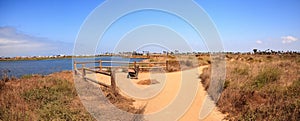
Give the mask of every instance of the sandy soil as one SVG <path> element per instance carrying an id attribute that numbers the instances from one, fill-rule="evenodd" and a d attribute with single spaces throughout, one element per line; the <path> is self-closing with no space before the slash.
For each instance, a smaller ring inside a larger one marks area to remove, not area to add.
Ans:
<path id="1" fill-rule="evenodd" d="M 198 88 L 193 101 L 189 106 L 185 113 L 178 119 L 181 121 L 198 121 L 199 116 L 201 107 L 207 95 L 207 93 L 204 89 L 198 77 L 202 72 L 202 70 L 207 66 L 202 66 L 194 69 L 198 70 L 198 74 L 193 74 L 189 75 L 187 79 L 182 80 L 182 74 L 186 72 L 181 72 L 163 73 L 162 78 L 154 79 L 161 83 L 158 84 L 144 85 L 138 85 L 137 82 L 147 79 L 151 79 L 155 78 L 155 74 L 143 73 L 139 73 L 139 79 L 127 79 L 125 73 L 118 73 L 117 75 L 118 79 L 124 80 L 132 83 L 136 87 L 142 91 L 152 86 L 160 87 L 161 88 L 158 93 L 154 93 L 154 95 L 147 99 L 143 99 L 136 97 L 129 96 L 125 91 L 121 89 L 122 94 L 136 100 L 134 104 L 137 108 L 146 105 L 144 114 L 149 115 L 154 114 L 161 111 L 172 103 L 178 95 L 179 92 L 182 85 L 182 81 L 192 81 L 196 80 L 198 83 Z M 204 120 L 211 121 L 216 121 L 224 119 L 224 114 L 218 111 L 216 107 Z M 110 77 L 104 75 L 96 74 L 92 74 L 88 77 L 96 78 L 100 81 L 105 83 L 110 84 Z"/>

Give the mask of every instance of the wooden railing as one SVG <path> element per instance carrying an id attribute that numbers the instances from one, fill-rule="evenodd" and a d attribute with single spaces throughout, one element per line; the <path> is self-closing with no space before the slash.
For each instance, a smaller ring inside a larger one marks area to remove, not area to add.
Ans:
<path id="1" fill-rule="evenodd" d="M 103 68 L 119 68 L 121 67 L 126 68 L 126 67 L 128 68 L 133 67 L 138 64 L 139 66 L 140 64 L 140 68 L 143 69 L 161 68 L 163 68 L 167 70 L 168 70 L 168 61 L 164 62 L 132 62 L 116 61 L 103 61 L 99 60 L 101 61 L 94 61 L 78 62 L 74 61 L 74 71 L 76 66 L 77 69 L 77 65 L 80 64 L 84 66 L 85 66 L 85 64 L 95 63 L 99 63 L 99 66 L 95 67 L 88 67 L 91 68 L 99 68 L 100 72 Z M 127 66 L 103 66 L 103 63 L 120 64 L 127 64 Z M 150 66 L 152 65 L 165 65 L 163 66 Z"/>
<path id="2" fill-rule="evenodd" d="M 81 76 L 84 80 L 88 80 L 100 85 L 105 86 L 103 87 L 111 88 L 113 92 L 116 92 L 116 90 L 115 73 L 114 68 L 134 68 L 138 65 L 140 65 L 139 68 L 142 69 L 147 69 L 162 68 L 168 70 L 168 61 L 164 62 L 133 62 L 115 61 L 104 61 L 101 60 L 97 61 L 92 61 L 80 62 L 74 61 L 73 65 L 74 71 L 75 74 L 77 75 L 81 75 Z M 111 84 L 109 85 L 105 83 L 98 81 L 95 79 L 94 79 L 87 77 L 87 71 L 94 73 L 97 73 L 109 76 L 111 77 Z M 120 66 L 104 66 L 103 63 L 110 63 L 110 65 L 115 64 L 120 64 Z M 96 64 L 94 63 L 99 63 L 99 66 L 86 67 L 86 64 Z M 81 68 L 77 68 L 78 65 L 81 65 Z M 156 65 L 157 66 L 154 66 L 152 65 Z M 128 66 L 125 66 L 126 65 Z M 108 71 L 109 70 L 111 71 Z"/>

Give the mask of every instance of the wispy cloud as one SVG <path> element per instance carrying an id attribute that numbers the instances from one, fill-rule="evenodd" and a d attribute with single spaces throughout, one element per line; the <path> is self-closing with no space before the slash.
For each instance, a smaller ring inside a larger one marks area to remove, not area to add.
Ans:
<path id="1" fill-rule="evenodd" d="M 52 41 L 46 38 L 33 36 L 19 32 L 16 28 L 12 27 L 0 27 L 0 56 L 9 56 L 36 55 L 47 55 L 56 53 L 58 49 L 59 50 L 61 46 L 66 44 L 60 44 L 62 43 Z"/>
<path id="2" fill-rule="evenodd" d="M 256 43 L 258 44 L 262 44 L 264 42 L 260 40 L 257 40 Z"/>
<path id="3" fill-rule="evenodd" d="M 298 38 L 291 36 L 283 36 L 282 38 L 281 36 L 282 42 L 283 44 L 290 43 L 294 42 L 298 40 Z"/>

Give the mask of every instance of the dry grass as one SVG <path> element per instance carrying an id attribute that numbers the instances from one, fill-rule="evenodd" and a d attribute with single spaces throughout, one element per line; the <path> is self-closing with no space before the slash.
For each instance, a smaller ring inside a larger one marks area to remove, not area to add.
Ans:
<path id="1" fill-rule="evenodd" d="M 206 91 L 209 87 L 210 81 L 209 82 L 211 72 L 211 68 L 205 68 L 204 67 L 203 72 L 199 77 L 202 81 L 203 79 L 202 83 Z"/>
<path id="2" fill-rule="evenodd" d="M 202 54 L 200 55 L 192 55 L 194 56 L 188 55 L 173 55 L 165 56 L 167 55 L 154 56 L 150 56 L 150 58 L 148 59 L 143 60 L 143 62 L 166 62 L 168 59 L 168 70 L 165 70 L 169 72 L 174 72 L 188 69 L 192 68 L 197 67 L 200 65 L 207 65 L 211 63 L 210 60 L 210 55 L 208 54 Z M 155 65 L 158 66 L 165 66 L 163 65 Z M 141 65 L 142 68 L 145 65 Z M 146 70 L 141 70 L 144 71 L 146 72 Z M 147 66 L 146 64 L 145 66 Z"/>
<path id="3" fill-rule="evenodd" d="M 148 85 L 160 83 L 156 80 L 154 79 L 145 79 L 147 80 L 142 80 L 138 82 L 137 83 L 137 84 L 142 85 Z"/>
<path id="4" fill-rule="evenodd" d="M 228 114 L 227 119 L 234 120 L 300 120 L 300 65 L 299 63 L 300 55 L 227 55 L 226 79 L 225 81 L 224 90 L 217 104 L 221 111 Z M 206 69 L 200 77 L 205 88 L 209 88 L 210 76 L 210 70 Z"/>
<path id="5" fill-rule="evenodd" d="M 62 72 L 43 77 L 38 75 L 32 76 L 25 76 L 20 79 L 14 81 L 10 81 L 6 82 L 0 93 L 0 119 L 3 120 L 76 120 L 95 120 L 88 113 L 80 102 L 73 84 L 72 81 L 72 74 L 69 72 Z"/>
<path id="6" fill-rule="evenodd" d="M 134 102 L 136 101 L 130 98 L 125 97 L 118 93 L 117 94 L 113 94 L 111 90 L 107 88 L 103 87 L 101 88 L 104 93 L 111 103 L 118 108 L 124 111 L 129 112 L 135 114 L 143 114 L 144 110 L 145 107 L 135 108 L 133 104 L 133 102 Z"/>
<path id="7" fill-rule="evenodd" d="M 95 120 L 85 109 L 78 96 L 74 86 L 73 80 L 73 76 L 71 72 L 59 72 L 47 76 L 31 75 L 26 75 L 19 79 L 13 81 L 9 81 L 1 84 L 0 95 L 0 120 L 8 121 L 19 120 Z M 143 109 L 135 109 L 132 104 L 134 100 L 124 97 L 118 94 L 116 94 L 113 99 L 109 89 L 102 89 L 108 98 L 114 105 L 120 109 L 133 113 L 143 113 Z"/>

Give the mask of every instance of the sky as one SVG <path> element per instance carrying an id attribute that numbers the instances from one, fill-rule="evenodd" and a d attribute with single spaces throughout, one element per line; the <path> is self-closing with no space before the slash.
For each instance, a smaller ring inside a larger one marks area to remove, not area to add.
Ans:
<path id="1" fill-rule="evenodd" d="M 68 55 L 72 54 L 74 45 L 79 32 L 83 24 L 96 7 L 104 3 L 104 0 L 90 0 L 88 1 L 80 0 L 0 0 L 0 56 L 18 56 L 51 55 L 63 54 Z M 224 47 L 224 51 L 245 52 L 250 52 L 255 48 L 261 50 L 265 50 L 269 49 L 281 51 L 300 51 L 300 0 L 194 0 L 210 17 L 219 33 Z M 124 51 L 143 50 L 142 48 L 152 51 L 171 50 L 177 49 L 180 51 L 207 51 L 205 43 L 201 37 L 194 31 L 192 27 L 177 16 L 158 11 L 149 10 L 134 12 L 128 15 L 124 16 L 113 24 L 103 36 L 97 46 L 97 53 L 101 53 L 115 51 L 121 49 L 117 51 Z M 145 40 L 151 44 L 139 47 L 127 46 L 127 49 L 121 46 L 131 41 L 135 42 Z M 164 41 L 162 38 L 168 43 L 174 47 L 168 47 L 160 46 L 159 42 Z M 151 29 L 159 32 L 139 34 L 142 31 L 146 32 Z M 182 41 L 186 42 L 186 46 L 183 47 Z M 190 9 L 188 8 L 178 8 L 181 9 Z M 153 42 L 149 39 L 150 35 Z M 119 4 L 116 0 L 115 4 Z M 111 13 L 103 13 L 108 15 Z M 121 7 L 126 5 L 119 5 Z M 101 17 L 99 22 L 101 24 Z"/>

